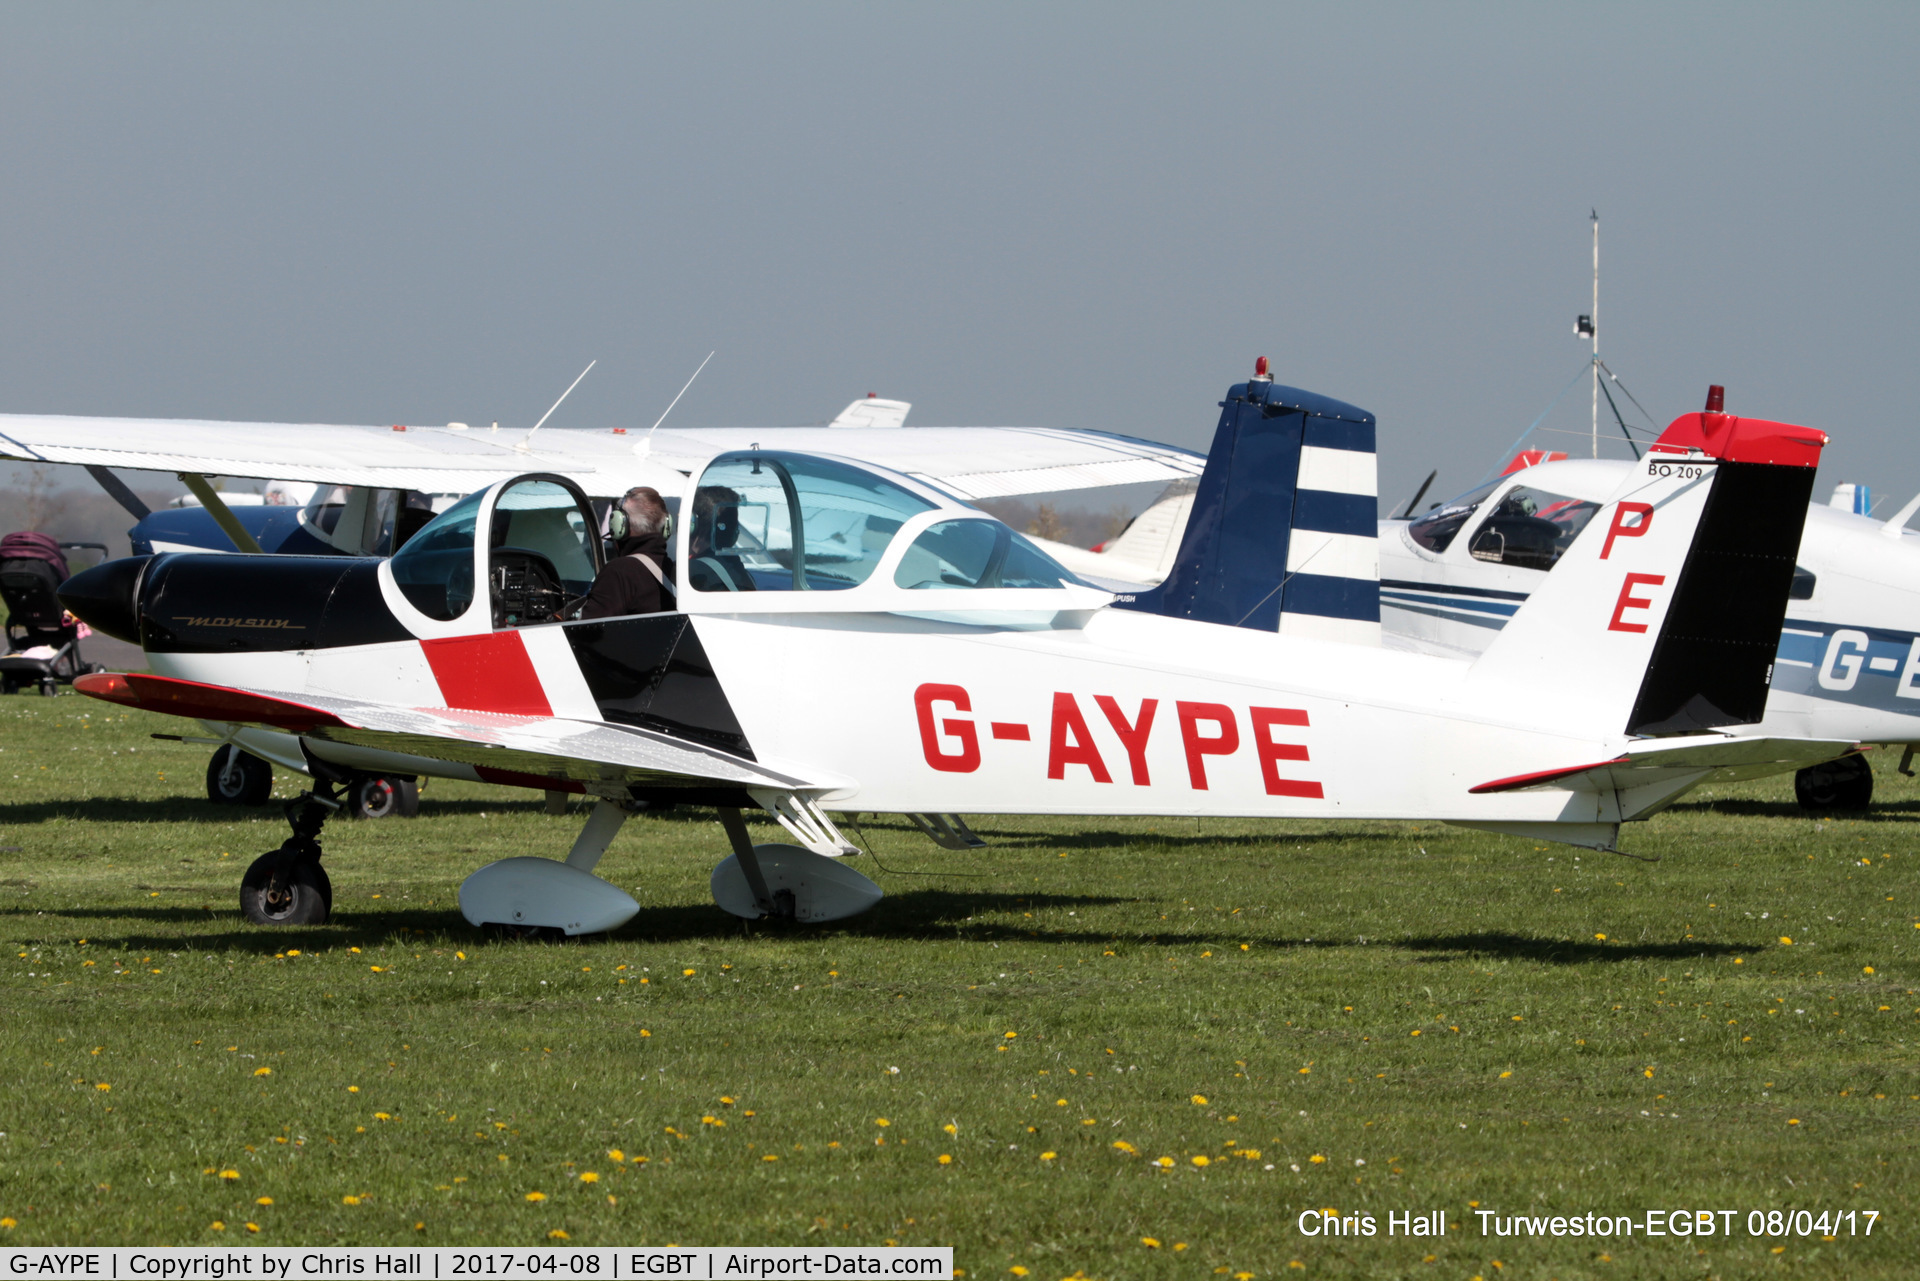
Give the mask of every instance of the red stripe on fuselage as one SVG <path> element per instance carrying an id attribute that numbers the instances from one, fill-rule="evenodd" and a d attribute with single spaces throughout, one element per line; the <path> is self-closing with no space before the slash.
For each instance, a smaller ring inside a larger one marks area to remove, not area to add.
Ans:
<path id="1" fill-rule="evenodd" d="M 422 640 L 421 644 L 448 708 L 523 715 L 550 716 L 553 712 L 520 635 L 513 630 L 471 636 Z"/>

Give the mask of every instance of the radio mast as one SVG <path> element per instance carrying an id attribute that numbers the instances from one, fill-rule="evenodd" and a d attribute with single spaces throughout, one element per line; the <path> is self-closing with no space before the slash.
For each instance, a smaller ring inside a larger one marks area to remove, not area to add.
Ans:
<path id="1" fill-rule="evenodd" d="M 1596 210 L 1591 213 L 1592 237 L 1592 300 L 1590 313 L 1577 317 L 1575 329 L 1576 335 L 1590 338 L 1591 414 L 1591 456 L 1598 458 L 1598 409 L 1600 364 L 1598 358 L 1597 322 L 1599 274 L 1599 222 Z"/>

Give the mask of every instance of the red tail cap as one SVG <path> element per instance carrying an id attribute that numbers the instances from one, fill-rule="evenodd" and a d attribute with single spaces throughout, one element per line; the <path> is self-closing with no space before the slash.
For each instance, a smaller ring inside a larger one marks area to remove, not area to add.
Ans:
<path id="1" fill-rule="evenodd" d="M 1705 411 L 1711 413 L 1719 413 L 1724 412 L 1724 394 L 1725 390 L 1723 385 L 1714 384 L 1709 386 L 1705 407 Z"/>
<path id="2" fill-rule="evenodd" d="M 1821 448 L 1830 441 L 1827 434 L 1816 429 L 1780 422 L 1736 416 L 1719 412 L 1705 412 L 1678 416 L 1651 447 L 1649 452 L 1680 453 L 1696 450 L 1726 461 L 1817 467 Z"/>

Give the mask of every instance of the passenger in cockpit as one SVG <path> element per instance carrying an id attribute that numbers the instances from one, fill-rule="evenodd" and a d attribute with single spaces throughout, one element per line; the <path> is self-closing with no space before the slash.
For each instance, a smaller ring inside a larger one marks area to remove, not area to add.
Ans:
<path id="1" fill-rule="evenodd" d="M 628 491 L 609 515 L 609 532 L 615 544 L 615 554 L 595 579 L 579 617 L 588 619 L 661 612 L 673 609 L 674 573 L 667 542 L 668 510 L 657 490 L 641 485 Z"/>
<path id="2" fill-rule="evenodd" d="M 739 543 L 741 494 L 727 486 L 705 485 L 696 490 L 693 505 L 693 523 L 689 536 L 689 582 L 700 591 L 752 591 L 758 588 L 737 550 Z"/>

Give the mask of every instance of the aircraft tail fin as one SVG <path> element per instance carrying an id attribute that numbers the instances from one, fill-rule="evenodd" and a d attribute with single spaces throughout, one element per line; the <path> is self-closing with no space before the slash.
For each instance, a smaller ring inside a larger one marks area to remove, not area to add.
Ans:
<path id="1" fill-rule="evenodd" d="M 1763 715 L 1823 433 L 1805 427 L 1710 412 L 1675 418 L 1470 671 L 1467 694 L 1575 729 L 1645 736 L 1679 734 L 1758 722 Z"/>
<path id="2" fill-rule="evenodd" d="M 1372 645 L 1380 644 L 1374 416 L 1351 405 L 1270 381 L 1262 357 L 1255 379 L 1229 389 L 1177 554 L 1162 584 L 1116 606 L 1237 627 Z"/>

